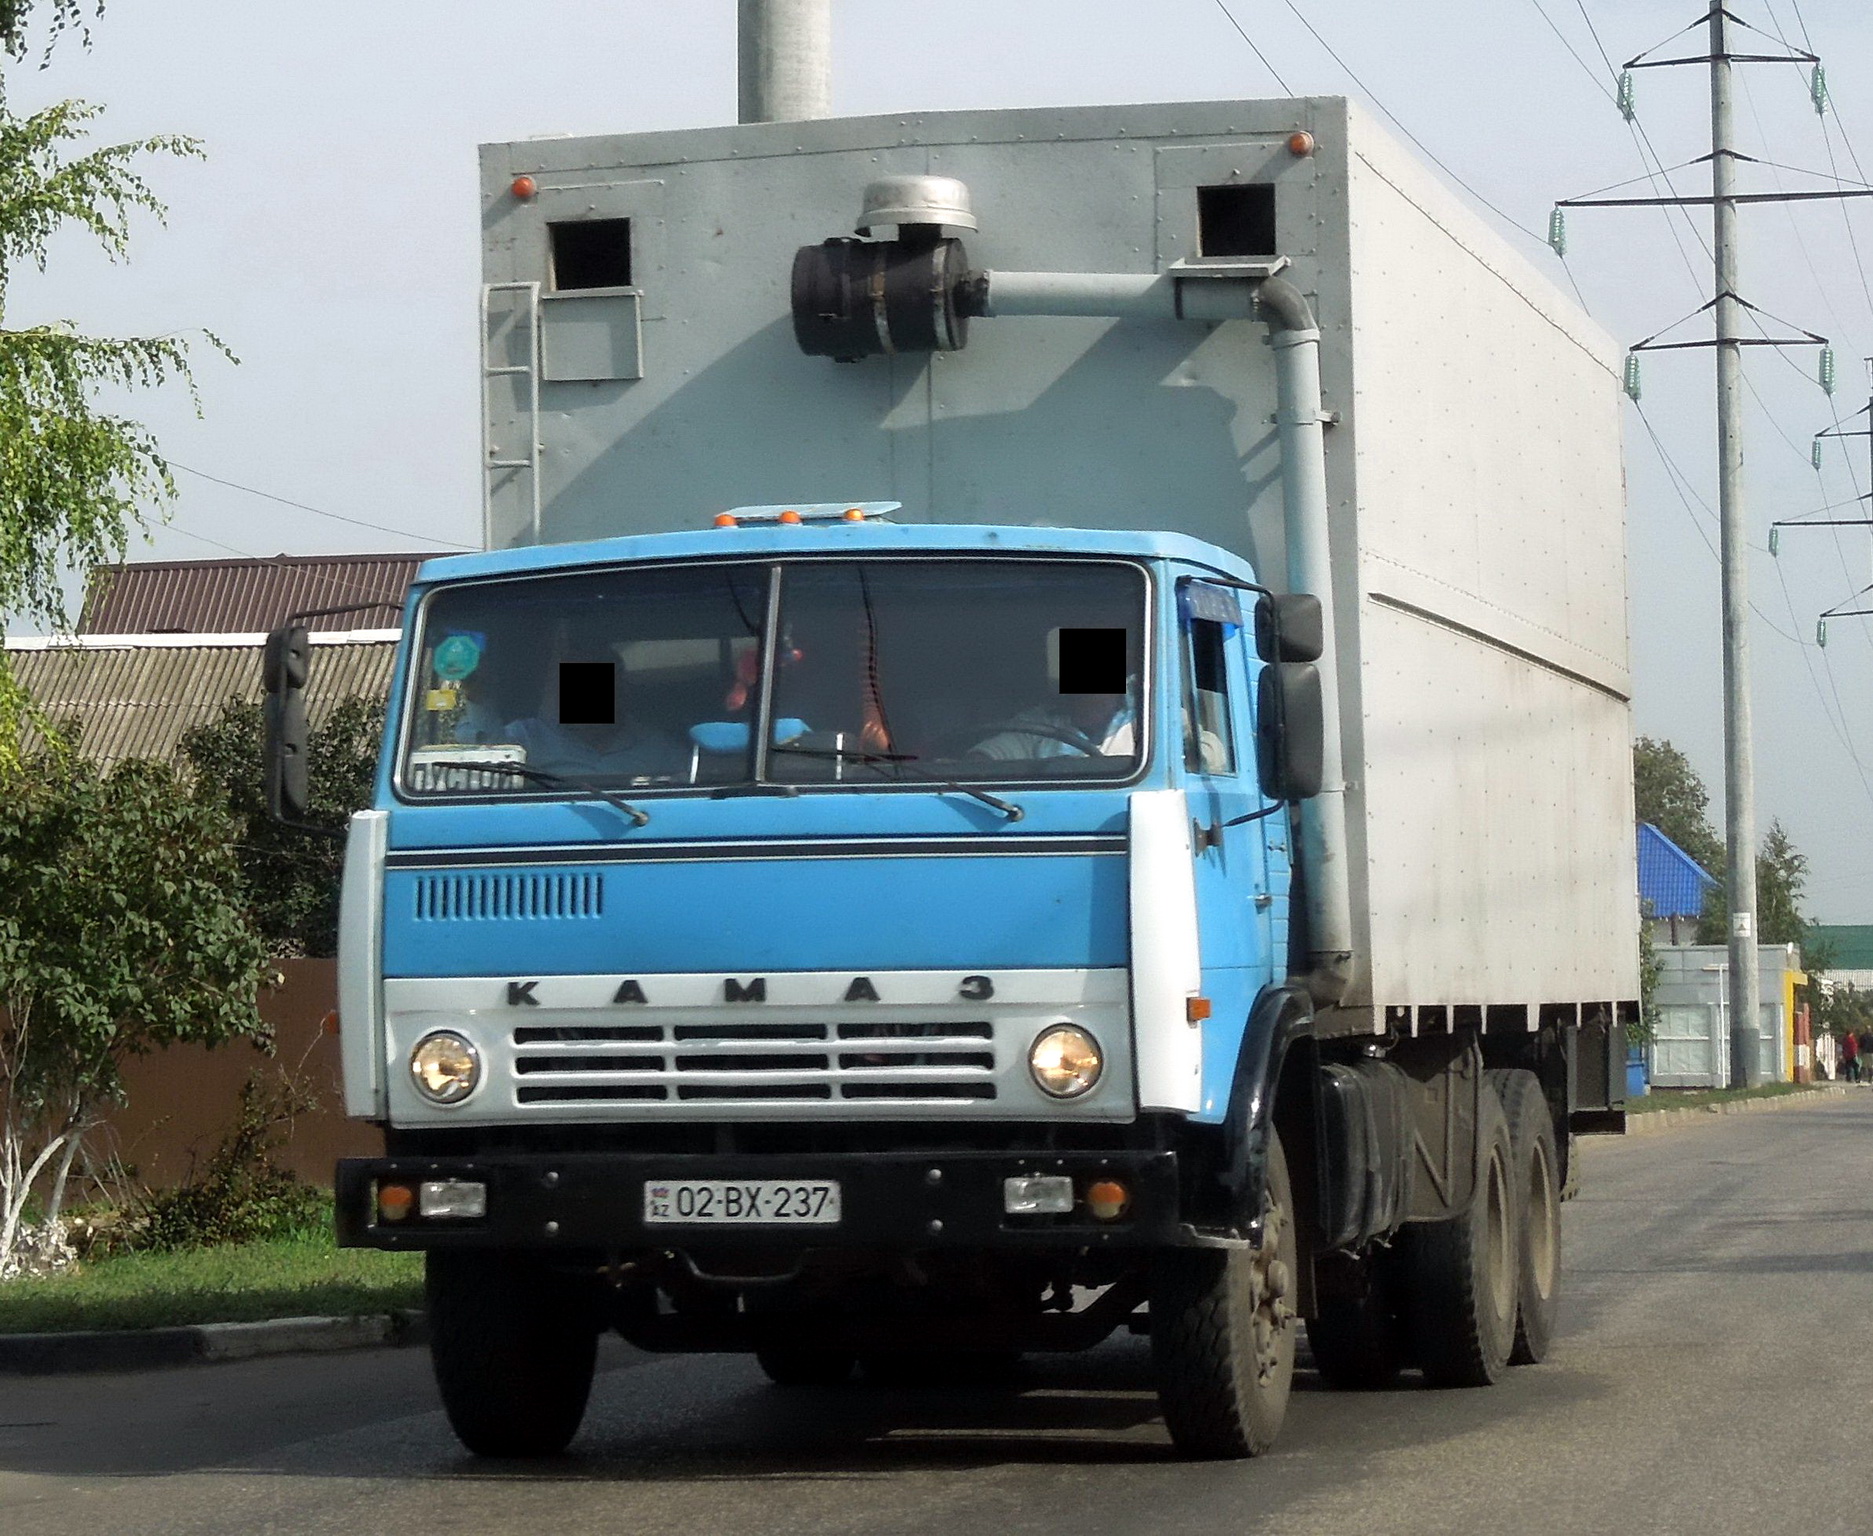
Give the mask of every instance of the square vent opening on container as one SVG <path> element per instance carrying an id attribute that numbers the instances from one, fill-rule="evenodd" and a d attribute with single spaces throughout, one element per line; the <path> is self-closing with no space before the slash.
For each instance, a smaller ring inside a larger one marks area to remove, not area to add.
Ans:
<path id="1" fill-rule="evenodd" d="M 1277 253 L 1275 218 L 1275 187 L 1270 184 L 1230 184 L 1197 187 L 1198 249 L 1200 257 L 1270 257 Z"/>
<path id="2" fill-rule="evenodd" d="M 551 264 L 552 289 L 559 292 L 609 288 L 623 288 L 632 286 L 631 221 L 626 218 L 557 222 L 548 224 Z"/>

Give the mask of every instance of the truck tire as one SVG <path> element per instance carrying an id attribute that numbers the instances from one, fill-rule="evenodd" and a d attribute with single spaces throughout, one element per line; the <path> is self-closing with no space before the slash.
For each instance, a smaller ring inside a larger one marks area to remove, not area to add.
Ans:
<path id="1" fill-rule="evenodd" d="M 1394 1255 L 1388 1250 L 1377 1248 L 1356 1262 L 1350 1286 L 1341 1292 L 1319 1295 L 1316 1315 L 1306 1321 L 1307 1337 L 1316 1368 L 1324 1384 L 1337 1391 L 1376 1391 L 1391 1387 L 1408 1362 L 1403 1321 L 1399 1314 L 1398 1290 L 1392 1272 Z"/>
<path id="2" fill-rule="evenodd" d="M 755 1351 L 756 1361 L 771 1383 L 784 1388 L 839 1386 L 850 1378 L 856 1360 L 856 1352 L 833 1348 L 808 1339 L 765 1345 Z"/>
<path id="3" fill-rule="evenodd" d="M 1293 1208 L 1285 1156 L 1278 1136 L 1270 1129 L 1263 1242 L 1258 1250 L 1175 1249 L 1157 1255 L 1153 1267 L 1149 1301 L 1151 1340 L 1160 1404 L 1174 1445 L 1187 1457 L 1229 1459 L 1259 1455 L 1272 1447 L 1284 1419 L 1292 1381 L 1298 1321 L 1290 1303 L 1294 1260 Z"/>
<path id="4" fill-rule="evenodd" d="M 1429 1385 L 1440 1387 L 1472 1387 L 1492 1384 L 1505 1372 L 1515 1338 L 1519 1209 L 1514 1154 L 1507 1121 L 1494 1087 L 1486 1081 L 1480 1094 L 1479 1137 L 1482 1168 L 1469 1207 L 1456 1218 L 1407 1225 L 1407 1314 L 1412 1350 Z"/>
<path id="5" fill-rule="evenodd" d="M 1554 1328 L 1562 1253 L 1557 1147 L 1550 1108 L 1535 1073 L 1524 1070 L 1502 1070 L 1489 1073 L 1505 1111 L 1514 1152 L 1520 1195 L 1518 1307 L 1515 1339 L 1510 1364 L 1540 1363 L 1550 1351 Z"/>
<path id="6" fill-rule="evenodd" d="M 560 1276 L 540 1264 L 515 1255 L 433 1251 L 427 1255 L 425 1290 L 433 1370 L 450 1424 L 465 1447 L 478 1456 L 529 1457 L 558 1453 L 572 1440 L 582 1421 L 594 1372 L 598 1328 L 596 1319 Z"/>

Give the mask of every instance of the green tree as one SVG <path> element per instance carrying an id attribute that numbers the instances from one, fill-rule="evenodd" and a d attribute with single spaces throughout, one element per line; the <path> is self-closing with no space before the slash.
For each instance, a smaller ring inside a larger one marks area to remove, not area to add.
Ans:
<path id="1" fill-rule="evenodd" d="M 87 231 L 114 261 L 127 258 L 134 215 L 164 216 L 166 210 L 137 168 L 151 154 L 200 156 L 196 140 L 168 134 L 93 148 L 85 144 L 100 108 L 71 99 L 23 116 L 12 111 L 0 76 L 0 620 L 20 619 L 58 629 L 68 625 L 60 575 L 122 558 L 132 532 L 145 526 L 145 509 L 173 499 L 174 482 L 150 432 L 135 421 L 100 406 L 100 396 L 180 381 L 193 390 L 186 340 L 174 336 L 114 337 L 87 335 L 69 322 L 18 327 L 8 324 L 11 280 L 25 268 L 45 270 L 52 236 L 72 226 Z M 18 760 L 19 726 L 33 711 L 0 656 L 0 764 Z M 0 45 L 16 60 L 26 52 L 30 0 L 0 0 Z M 39 9 L 52 38 L 83 20 L 75 0 L 51 0 Z"/>
<path id="2" fill-rule="evenodd" d="M 231 698 L 214 719 L 185 735 L 181 747 L 198 783 L 229 813 L 237 830 L 241 898 L 274 956 L 329 956 L 335 953 L 342 842 L 282 826 L 267 816 L 263 795 L 262 757 L 264 728 L 261 706 Z M 380 702 L 355 697 L 341 701 L 311 737 L 308 765 L 313 797 L 308 820 L 340 833 L 352 812 L 369 805 L 385 710 Z"/>
<path id="3" fill-rule="evenodd" d="M 1634 783 L 1637 820 L 1653 824 L 1718 880 L 1723 877 L 1726 862 L 1723 842 L 1712 828 L 1709 818 L 1709 793 L 1702 780 L 1683 753 L 1667 740 L 1639 737 L 1634 746 Z"/>
<path id="4" fill-rule="evenodd" d="M 1757 858 L 1757 928 L 1760 942 L 1767 944 L 1801 943 L 1808 926 L 1800 908 L 1809 861 L 1796 849 L 1779 819 L 1774 819 L 1764 838 Z"/>
<path id="5" fill-rule="evenodd" d="M 269 1038 L 255 1003 L 267 975 L 265 948 L 240 903 L 232 819 L 166 764 L 131 760 L 104 772 L 67 746 L 53 745 L 0 772 L 0 1034 L 0 1269 L 11 1258 L 36 1191 L 49 1229 L 55 1228 L 72 1162 L 100 1107 L 122 1092 L 120 1067 L 125 1058 L 185 1040 L 214 1045 L 234 1037 Z"/>

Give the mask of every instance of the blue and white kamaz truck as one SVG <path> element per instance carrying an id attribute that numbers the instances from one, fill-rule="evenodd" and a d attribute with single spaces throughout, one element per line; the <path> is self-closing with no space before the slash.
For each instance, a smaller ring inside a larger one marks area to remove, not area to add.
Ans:
<path id="1" fill-rule="evenodd" d="M 457 1434 L 487 1455 L 556 1451 L 578 1430 L 604 1329 L 648 1351 L 749 1351 L 781 1388 L 977 1368 L 1147 1333 L 1170 1437 L 1195 1457 L 1255 1455 L 1280 1428 L 1302 1331 L 1326 1383 L 1482 1385 L 1550 1348 L 1575 1132 L 1617 1128 L 1637 974 L 1617 349 L 1568 301 L 1346 100 L 1314 99 L 892 116 L 493 145 L 483 152 L 486 552 L 426 563 L 409 597 L 374 805 L 352 821 L 342 899 L 341 1028 L 349 1112 L 383 1128 L 384 1154 L 338 1167 L 343 1242 L 426 1254 L 435 1370 Z M 303 809 L 305 647 L 289 628 L 270 647 L 276 806 Z"/>

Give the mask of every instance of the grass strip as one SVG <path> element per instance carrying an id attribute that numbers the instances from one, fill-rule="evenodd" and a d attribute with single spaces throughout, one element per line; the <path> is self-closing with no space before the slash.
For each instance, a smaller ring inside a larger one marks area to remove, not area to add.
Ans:
<path id="1" fill-rule="evenodd" d="M 1745 1100 L 1781 1097 L 1786 1095 L 1811 1092 L 1816 1085 L 1787 1083 L 1771 1083 L 1745 1089 L 1691 1090 L 1654 1088 L 1648 1095 L 1626 1100 L 1625 1108 L 1628 1114 L 1697 1108 Z"/>
<path id="2" fill-rule="evenodd" d="M 337 1248 L 328 1233 L 177 1252 L 126 1254 L 45 1277 L 0 1282 L 0 1333 L 140 1329 L 200 1323 L 252 1321 L 295 1316 L 356 1316 L 421 1306 L 422 1262 L 420 1255 Z"/>

